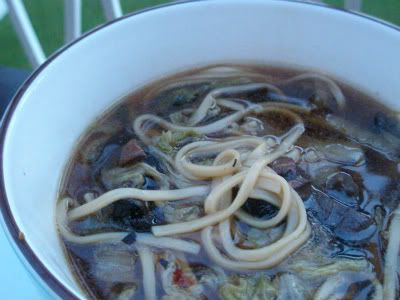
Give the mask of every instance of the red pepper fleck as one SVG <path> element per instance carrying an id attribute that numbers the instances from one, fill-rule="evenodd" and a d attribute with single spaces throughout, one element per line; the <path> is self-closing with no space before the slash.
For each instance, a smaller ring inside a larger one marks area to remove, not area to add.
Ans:
<path id="1" fill-rule="evenodd" d="M 182 269 L 177 268 L 174 272 L 173 275 L 173 283 L 177 285 L 181 288 L 187 288 L 193 285 L 194 284 L 194 280 L 190 278 L 184 276 Z"/>

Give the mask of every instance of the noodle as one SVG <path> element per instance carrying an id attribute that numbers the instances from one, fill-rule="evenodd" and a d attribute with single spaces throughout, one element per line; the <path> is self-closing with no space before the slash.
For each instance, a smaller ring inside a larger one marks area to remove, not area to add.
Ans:
<path id="1" fill-rule="evenodd" d="M 342 295 L 335 295 L 335 290 L 336 290 L 342 285 L 346 282 L 344 277 L 340 275 L 337 275 L 330 278 L 329 278 L 320 286 L 315 294 L 313 299 L 315 300 L 336 299 Z"/>
<path id="2" fill-rule="evenodd" d="M 144 190 L 133 188 L 120 188 L 109 191 L 90 202 L 73 209 L 67 214 L 70 221 L 76 220 L 91 214 L 102 208 L 107 206 L 116 201 L 123 199 L 135 198 L 144 201 L 166 201 L 179 200 L 196 196 L 202 196 L 206 195 L 209 189 L 207 186 L 199 186 L 195 187 L 173 190 Z"/>
<path id="3" fill-rule="evenodd" d="M 382 297 L 386 300 L 394 300 L 396 296 L 396 287 L 398 280 L 397 270 L 396 269 L 398 265 L 398 259 L 400 248 L 400 236 L 399 232 L 400 224 L 400 206 L 394 211 L 389 230 L 389 239 L 385 257 L 384 281 L 383 292 L 384 296 Z"/>
<path id="4" fill-rule="evenodd" d="M 96 198 L 91 193 L 82 205 L 69 209 L 69 198 L 62 199 L 57 206 L 57 224 L 62 237 L 67 241 L 78 244 L 112 243 L 121 242 L 130 232 L 108 232 L 85 235 L 75 234 L 68 226 L 68 222 L 81 220 L 118 201 L 125 199 L 155 202 L 159 207 L 171 205 L 169 201 L 177 203 L 199 199 L 205 214 L 197 207 L 196 215 L 191 213 L 190 218 L 168 218 L 169 223 L 160 225 L 152 220 L 150 233 L 130 233 L 142 264 L 143 286 L 146 299 L 156 299 L 156 263 L 160 253 L 153 254 L 154 248 L 172 250 L 197 255 L 202 248 L 213 262 L 226 269 L 240 271 L 267 269 L 276 266 L 302 246 L 311 236 L 311 228 L 302 199 L 285 178 L 278 174 L 268 165 L 282 157 L 298 162 L 304 151 L 295 144 L 305 130 L 302 117 L 311 111 L 312 105 L 307 106 L 290 104 L 289 99 L 276 85 L 262 82 L 255 82 L 214 88 L 208 92 L 195 109 L 185 105 L 182 109 L 169 114 L 169 120 L 154 114 L 141 114 L 133 120 L 132 127 L 136 137 L 144 143 L 155 157 L 163 162 L 161 172 L 146 163 L 136 163 L 131 170 L 142 176 L 149 176 L 157 182 L 158 190 L 144 190 L 136 188 L 118 188 L 108 191 Z M 400 208 L 395 212 L 390 229 L 390 239 L 386 260 L 384 292 L 385 299 L 394 299 L 395 285 L 395 269 L 400 239 L 393 228 L 400 226 Z M 245 248 L 236 243 L 234 234 L 237 229 L 231 225 L 236 218 L 249 226 L 267 231 L 282 229 L 277 237 L 259 248 Z M 339 87 L 328 78 L 314 74 L 304 74 L 282 82 L 278 86 L 306 79 L 319 80 L 327 86 L 339 107 L 344 107 L 345 99 Z M 267 219 L 258 218 L 244 211 L 242 207 L 250 198 L 264 201 L 276 208 L 278 213 Z M 277 114 L 290 122 L 291 128 L 281 136 L 267 135 L 261 136 L 264 129 L 264 119 L 268 120 L 269 114 Z M 266 90 L 280 97 L 270 101 L 260 98 L 256 104 L 243 98 L 244 93 L 262 92 Z M 316 299 L 329 295 L 336 286 L 334 277 L 326 281 L 317 292 Z M 183 84 L 197 84 L 212 77 L 213 73 L 206 73 L 190 77 Z M 200 233 L 200 244 L 172 236 L 196 232 Z M 379 282 L 375 282 L 378 298 L 381 294 Z M 228 70 L 224 76 L 229 77 L 238 70 Z M 162 91 L 183 85 L 167 85 Z M 196 134 L 194 142 L 189 132 Z M 333 282 L 333 287 L 326 288 Z"/>
<path id="5" fill-rule="evenodd" d="M 150 249 L 146 247 L 141 246 L 137 248 L 141 263 L 143 276 L 143 283 L 145 298 L 147 300 L 157 300 L 156 293 L 156 282 L 154 257 Z"/>

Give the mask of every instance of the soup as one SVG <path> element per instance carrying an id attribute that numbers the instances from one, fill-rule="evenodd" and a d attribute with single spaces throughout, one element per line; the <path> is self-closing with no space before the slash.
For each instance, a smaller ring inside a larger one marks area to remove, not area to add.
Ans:
<path id="1" fill-rule="evenodd" d="M 126 97 L 97 120 L 82 137 L 66 170 L 57 206 L 57 224 L 73 272 L 88 296 L 95 299 L 384 299 L 394 299 L 399 296 L 398 264 L 400 213 L 399 203 L 400 187 L 399 183 L 400 125 L 395 114 L 357 90 L 320 74 L 280 68 L 252 66 L 214 66 L 179 74 L 154 83 Z"/>

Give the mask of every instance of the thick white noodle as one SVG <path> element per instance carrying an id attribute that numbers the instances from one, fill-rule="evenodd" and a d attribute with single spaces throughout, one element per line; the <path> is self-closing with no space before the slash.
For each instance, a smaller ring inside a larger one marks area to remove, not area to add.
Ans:
<path id="1" fill-rule="evenodd" d="M 373 284 L 375 289 L 374 293 L 371 299 L 372 300 L 384 300 L 383 295 L 383 288 L 381 284 L 378 280 L 377 278 L 373 278 L 372 281 Z"/>
<path id="2" fill-rule="evenodd" d="M 195 187 L 191 187 L 173 190 L 144 190 L 133 188 L 118 188 L 105 193 L 90 202 L 70 210 L 68 214 L 68 219 L 71 221 L 76 220 L 91 214 L 119 200 L 132 198 L 144 201 L 171 201 L 180 200 L 197 196 L 205 196 L 209 191 L 209 186 L 197 186 Z"/>
<path id="3" fill-rule="evenodd" d="M 382 297 L 386 300 L 394 300 L 396 296 L 396 288 L 398 284 L 398 276 L 397 272 L 398 260 L 400 248 L 400 205 L 394 212 L 390 225 L 389 230 L 389 239 L 385 257 L 384 282 L 383 290 L 384 296 Z"/>
<path id="4" fill-rule="evenodd" d="M 335 295 L 335 291 L 342 285 L 345 283 L 345 277 L 339 273 L 335 276 L 333 276 L 329 278 L 320 286 L 316 292 L 313 297 L 313 300 L 322 300 L 337 299 L 341 299 L 343 295 L 339 294 Z"/>
<path id="5" fill-rule="evenodd" d="M 142 267 L 143 281 L 142 279 L 143 284 L 145 299 L 148 300 L 157 300 L 156 291 L 156 283 L 155 268 L 155 264 L 154 257 L 152 252 L 149 248 L 142 246 L 138 246 L 137 248 Z"/>

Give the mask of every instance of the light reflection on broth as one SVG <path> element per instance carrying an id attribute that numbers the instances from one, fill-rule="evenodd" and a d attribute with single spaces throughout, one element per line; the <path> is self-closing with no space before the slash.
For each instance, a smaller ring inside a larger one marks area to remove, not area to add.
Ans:
<path id="1" fill-rule="evenodd" d="M 85 133 L 67 169 L 57 208 L 58 225 L 72 269 L 90 297 L 101 299 L 328 299 L 395 299 L 399 294 L 396 267 L 399 244 L 397 239 L 400 220 L 398 172 L 400 128 L 395 114 L 360 92 L 320 74 L 268 67 L 242 66 L 219 66 L 196 70 L 162 80 L 130 95 L 106 113 Z"/>

